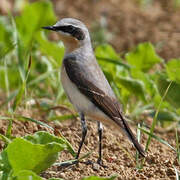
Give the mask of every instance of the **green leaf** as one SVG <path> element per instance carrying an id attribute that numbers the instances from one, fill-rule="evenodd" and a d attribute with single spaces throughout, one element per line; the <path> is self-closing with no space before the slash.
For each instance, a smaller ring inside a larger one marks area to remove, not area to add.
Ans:
<path id="1" fill-rule="evenodd" d="M 31 135 L 25 136 L 25 140 L 26 139 L 32 142 L 32 143 L 39 144 L 45 144 L 53 142 L 55 142 L 59 144 L 62 144 L 74 157 L 76 154 L 71 145 L 64 137 L 57 137 L 52 135 L 47 132 L 41 131 L 38 132 L 33 135 Z"/>
<path id="2" fill-rule="evenodd" d="M 82 180 L 113 180 L 118 176 L 114 175 L 110 177 L 104 177 L 92 176 L 83 178 Z"/>
<path id="3" fill-rule="evenodd" d="M 20 39 L 25 47 L 28 47 L 34 38 L 35 37 L 35 33 L 42 29 L 41 28 L 41 27 L 47 25 L 54 23 L 54 22 L 56 19 L 56 17 L 55 17 L 52 5 L 50 2 L 51 1 L 38 1 L 38 2 L 27 4 L 23 10 L 23 11 L 20 16 L 17 16 L 16 19 L 15 19 L 20 38 Z"/>
<path id="4" fill-rule="evenodd" d="M 26 83 L 29 75 L 31 63 L 32 59 L 31 61 L 31 55 L 29 58 L 28 70 L 27 68 L 26 76 L 17 94 L 14 101 L 13 106 L 13 111 L 15 111 L 17 106 L 20 104 L 22 98 L 26 88 Z"/>
<path id="5" fill-rule="evenodd" d="M 36 37 L 36 39 L 39 44 L 40 51 L 46 55 L 54 58 L 56 62 L 57 63 L 56 68 L 59 68 L 60 64 L 61 65 L 63 57 L 64 57 L 64 47 L 62 43 L 56 43 L 48 41 L 44 35 L 44 34 L 42 31 L 41 33 L 39 32 Z"/>
<path id="6" fill-rule="evenodd" d="M 127 53 L 125 57 L 129 64 L 138 69 L 142 71 L 146 72 L 150 69 L 157 63 L 161 62 L 162 60 L 156 53 L 154 47 L 151 43 L 141 43 L 143 44 L 139 44 L 132 52 Z"/>
<path id="7" fill-rule="evenodd" d="M 2 153 L 2 156 L 3 162 L 7 172 L 12 168 L 13 172 L 14 177 L 15 176 L 22 170 L 30 170 L 36 173 L 40 173 L 48 168 L 57 160 L 59 152 L 65 149 L 67 149 L 67 144 L 63 141 L 62 140 L 51 135 L 47 133 L 40 132 L 40 134 L 37 133 L 32 136 L 29 136 L 25 137 L 26 139 L 21 138 L 17 138 L 12 141 Z M 31 140 L 31 142 L 29 141 L 27 140 Z M 52 139 L 54 138 L 55 140 Z"/>
<path id="8" fill-rule="evenodd" d="M 165 110 L 163 109 L 159 111 L 157 117 L 157 121 L 159 121 L 161 123 L 162 127 L 167 127 L 174 121 L 180 121 L 180 118 L 174 113 L 168 110 Z M 156 112 L 154 111 L 150 113 L 150 117 L 151 116 L 154 118 Z"/>
<path id="9" fill-rule="evenodd" d="M 16 37 L 17 45 L 18 65 L 18 69 L 21 76 L 23 83 L 25 79 L 25 64 L 28 53 L 34 51 L 36 47 L 34 42 L 39 31 L 41 31 L 41 27 L 46 25 L 48 24 L 52 24 L 56 20 L 52 6 L 51 2 L 49 1 L 38 1 L 34 3 L 26 3 L 24 7 L 23 6 L 23 10 L 19 16 L 16 16 L 15 21 L 13 28 L 16 32 L 17 36 Z"/>
<path id="10" fill-rule="evenodd" d="M 0 135 L 0 139 L 6 143 L 7 144 L 8 144 L 12 141 L 10 139 L 5 136 L 1 134 Z M 0 118 L 1 120 L 1 116 Z"/>
<path id="11" fill-rule="evenodd" d="M 116 60 L 120 60 L 120 57 L 119 56 L 112 47 L 111 45 L 105 44 L 103 45 L 99 45 L 101 46 L 96 47 L 95 51 L 95 55 L 98 57 L 103 58 L 112 59 Z"/>
<path id="12" fill-rule="evenodd" d="M 8 17 L 2 16 L 0 18 L 0 30 L 1 28 L 0 35 L 0 60 L 7 54 L 15 48 L 15 45 L 12 40 L 12 27 L 8 24 L 10 24 L 9 21 L 10 21 Z"/>
<path id="13" fill-rule="evenodd" d="M 50 128 L 52 130 L 54 130 L 52 127 L 45 123 L 31 118 L 23 116 L 15 115 L 15 118 L 21 121 L 28 121 L 33 122 L 40 125 Z"/>
<path id="14" fill-rule="evenodd" d="M 36 85 L 47 78 L 48 77 L 55 72 L 59 71 L 59 69 L 55 69 L 51 71 L 48 71 L 38 76 L 34 79 L 27 83 L 27 86 Z"/>
<path id="15" fill-rule="evenodd" d="M 144 83 L 142 81 L 135 79 L 133 79 L 129 77 L 117 77 L 117 81 L 121 87 L 122 87 L 128 90 L 132 95 L 137 96 L 143 100 L 144 101 L 146 101 L 145 90 Z"/>
<path id="16" fill-rule="evenodd" d="M 173 106 L 178 109 L 179 107 L 180 109 L 180 84 L 177 83 L 173 81 L 171 84 L 171 85 L 169 89 L 165 98 L 165 100 Z M 162 97 L 167 88 L 170 83 L 170 81 L 168 81 L 166 75 L 161 73 L 160 72 L 157 76 L 157 84 L 159 92 L 161 95 Z"/>
<path id="17" fill-rule="evenodd" d="M 20 77 L 18 72 L 17 69 L 16 65 L 14 64 L 13 63 L 13 67 L 11 63 L 11 67 L 10 65 L 6 70 L 4 66 L 3 68 L 1 65 L 0 70 L 0 88 L 4 89 L 5 91 L 6 89 L 6 83 L 5 78 L 7 72 L 8 82 L 9 80 L 9 86 L 10 90 L 18 87 L 16 86 L 21 83 L 20 81 Z"/>
<path id="18" fill-rule="evenodd" d="M 110 65 L 115 65 L 115 66 L 117 65 L 122 67 L 126 69 L 130 69 L 130 66 L 129 65 L 124 63 L 120 57 L 115 51 L 112 46 L 108 44 L 103 44 L 105 45 L 100 45 L 96 47 L 95 52 L 96 57 L 97 59 L 103 67 L 108 66 L 108 70 L 110 70 Z"/>
<path id="19" fill-rule="evenodd" d="M 180 148 L 179 137 L 178 132 L 176 127 L 176 151 L 178 163 L 180 164 Z"/>
<path id="20" fill-rule="evenodd" d="M 168 75 L 168 77 L 172 80 L 178 82 L 176 83 L 180 83 L 180 59 L 173 59 L 169 61 L 168 62 L 166 65 L 166 71 Z"/>
<path id="21" fill-rule="evenodd" d="M 170 82 L 167 87 L 163 95 L 162 94 L 162 98 L 160 98 L 160 101 L 158 106 L 154 117 L 153 120 L 150 130 L 150 134 L 146 143 L 146 146 L 145 151 L 147 151 L 150 143 L 151 141 L 151 136 L 152 138 L 151 134 L 153 134 L 155 127 L 157 123 L 157 117 L 162 105 L 165 98 L 168 92 L 170 87 L 171 87 L 172 82 Z"/>
<path id="22" fill-rule="evenodd" d="M 96 59 L 100 61 L 104 61 L 106 63 L 110 63 L 116 65 L 121 66 L 129 70 L 130 68 L 130 66 L 129 65 L 122 62 L 118 60 L 118 61 L 113 59 L 105 58 L 97 56 L 96 55 Z"/>
<path id="23" fill-rule="evenodd" d="M 146 93 L 148 93 L 151 97 L 155 96 L 158 92 L 156 84 L 155 85 L 154 80 L 150 74 L 146 73 L 143 72 L 134 68 L 131 68 L 131 71 L 130 71 L 133 78 L 135 78 L 135 79 L 143 81 L 143 82 L 145 86 Z"/>
<path id="24" fill-rule="evenodd" d="M 176 121 L 180 120 L 180 118 L 174 113 L 167 110 L 160 110 L 157 116 L 157 120 L 162 122 L 165 121 L 170 121 L 168 122 Z M 150 114 L 153 118 L 156 112 L 154 111 L 150 113 Z"/>
<path id="25" fill-rule="evenodd" d="M 20 170 L 14 178 L 13 176 L 13 180 L 43 180 L 43 178 L 42 178 L 33 172 L 29 170 L 22 170 L 21 172 Z"/>
<path id="26" fill-rule="evenodd" d="M 17 106 L 20 104 L 21 100 L 25 90 L 26 85 L 26 81 L 24 81 L 21 86 L 16 96 L 14 101 L 13 105 L 12 109 L 13 107 L 13 111 L 15 111 Z"/>
<path id="27" fill-rule="evenodd" d="M 0 105 L 0 109 L 7 104 L 17 95 L 18 91 L 17 90 L 14 92 L 11 93 L 13 94 L 10 94 L 8 98 L 1 104 Z"/>
<path id="28" fill-rule="evenodd" d="M 116 67 L 117 65 L 127 69 L 131 68 L 126 64 L 124 62 L 123 64 L 122 60 L 112 47 L 113 46 L 107 45 L 109 44 L 105 44 L 103 45 L 97 46 L 95 50 L 95 54 L 97 59 L 98 59 L 100 64 L 103 68 L 103 70 L 107 68 L 107 70 L 113 74 L 115 74 L 116 70 Z"/>
<path id="29" fill-rule="evenodd" d="M 171 146 L 168 142 L 153 134 L 148 131 L 147 130 L 143 128 L 139 128 L 140 130 L 147 134 L 161 143 L 169 147 L 174 151 L 176 151 L 174 147 Z"/>

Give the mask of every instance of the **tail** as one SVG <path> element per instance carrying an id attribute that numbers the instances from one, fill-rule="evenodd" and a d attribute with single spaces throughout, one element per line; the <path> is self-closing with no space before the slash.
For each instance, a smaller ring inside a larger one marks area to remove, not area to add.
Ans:
<path id="1" fill-rule="evenodd" d="M 121 124 L 119 124 L 120 122 L 116 120 L 116 124 L 117 122 L 119 126 L 122 127 L 122 122 L 123 124 L 123 129 L 126 134 L 135 147 L 142 156 L 145 157 L 146 155 L 146 154 L 143 148 L 139 143 L 133 133 L 126 121 L 122 116 L 120 113 L 121 120 Z"/>

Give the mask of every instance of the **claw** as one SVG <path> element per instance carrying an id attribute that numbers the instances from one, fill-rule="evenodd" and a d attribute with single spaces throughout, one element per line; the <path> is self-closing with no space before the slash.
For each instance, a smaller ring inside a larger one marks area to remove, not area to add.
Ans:
<path id="1" fill-rule="evenodd" d="M 102 167 L 104 168 L 108 168 L 108 166 L 104 165 L 102 160 L 98 158 L 97 163 L 98 164 Z"/>

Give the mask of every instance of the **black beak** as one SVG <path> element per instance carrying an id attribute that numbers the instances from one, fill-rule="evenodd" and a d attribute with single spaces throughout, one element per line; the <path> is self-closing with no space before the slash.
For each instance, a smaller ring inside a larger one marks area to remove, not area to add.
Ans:
<path id="1" fill-rule="evenodd" d="M 41 28 L 54 31 L 56 31 L 56 28 L 53 26 L 46 26 Z"/>

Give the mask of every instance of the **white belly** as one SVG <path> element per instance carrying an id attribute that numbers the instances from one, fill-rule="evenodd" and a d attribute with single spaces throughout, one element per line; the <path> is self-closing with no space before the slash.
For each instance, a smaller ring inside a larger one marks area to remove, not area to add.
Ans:
<path id="1" fill-rule="evenodd" d="M 81 93 L 80 92 L 77 87 L 76 87 L 74 83 L 71 82 L 67 74 L 64 66 L 62 66 L 61 73 L 61 81 L 66 94 L 67 94 L 68 97 L 70 101 L 74 106 L 75 108 L 78 112 L 82 112 L 84 113 L 93 108 L 94 105 Z"/>

